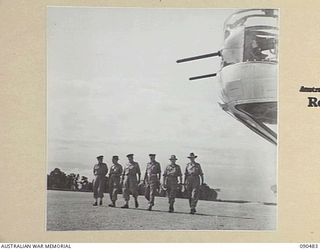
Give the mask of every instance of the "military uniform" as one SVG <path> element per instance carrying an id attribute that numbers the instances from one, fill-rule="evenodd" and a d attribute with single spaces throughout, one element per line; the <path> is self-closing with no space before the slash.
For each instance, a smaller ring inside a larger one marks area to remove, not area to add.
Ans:
<path id="1" fill-rule="evenodd" d="M 104 193 L 105 183 L 106 177 L 105 177 L 108 172 L 108 168 L 106 163 L 97 163 L 99 164 L 95 164 L 93 170 L 94 177 L 93 186 L 93 191 L 94 197 L 95 199 L 100 198 L 102 199 L 104 197 Z"/>
<path id="2" fill-rule="evenodd" d="M 145 197 L 149 202 L 149 207 L 150 209 L 153 205 L 154 207 L 154 202 L 155 196 L 159 187 L 160 183 L 158 176 L 158 173 L 160 176 L 161 172 L 161 168 L 159 163 L 155 161 L 152 162 L 152 161 L 147 164 L 145 178 L 146 189 L 145 192 Z"/>
<path id="3" fill-rule="evenodd" d="M 137 174 L 139 175 L 141 174 L 139 164 L 136 162 L 131 162 L 133 163 L 128 162 L 125 167 L 122 174 L 123 178 L 123 183 L 124 187 L 123 192 L 123 199 L 124 197 L 125 201 L 129 201 L 130 197 L 130 192 L 136 199 L 138 196 L 138 185 Z"/>
<path id="4" fill-rule="evenodd" d="M 163 175 L 165 178 L 165 182 L 164 184 L 167 189 L 167 192 L 170 206 L 170 210 L 173 210 L 173 204 L 175 200 L 178 186 L 178 177 L 181 177 L 182 175 L 180 166 L 174 163 L 171 163 L 171 164 L 167 166 L 165 170 Z"/>
<path id="5" fill-rule="evenodd" d="M 199 198 L 200 186 L 200 176 L 203 176 L 203 173 L 200 164 L 196 162 L 192 163 L 191 162 L 187 164 L 185 172 L 185 178 L 186 190 L 188 195 L 190 208 L 193 210 L 195 210 Z"/>
<path id="6" fill-rule="evenodd" d="M 123 166 L 117 163 L 110 168 L 109 179 L 109 190 L 110 198 L 113 203 L 114 204 L 117 199 L 117 194 L 121 187 L 120 184 L 121 181 L 120 180 L 123 170 Z"/>

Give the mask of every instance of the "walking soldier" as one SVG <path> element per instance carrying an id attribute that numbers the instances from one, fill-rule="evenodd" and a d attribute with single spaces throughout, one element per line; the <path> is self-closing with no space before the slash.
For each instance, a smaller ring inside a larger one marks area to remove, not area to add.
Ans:
<path id="1" fill-rule="evenodd" d="M 168 165 L 165 170 L 163 176 L 163 184 L 166 189 L 167 189 L 167 193 L 169 201 L 169 212 L 173 212 L 174 210 L 174 203 L 176 196 L 178 185 L 182 185 L 182 175 L 180 166 L 175 163 L 177 159 L 175 155 L 172 155 L 169 160 L 172 162 Z M 179 177 L 179 182 L 178 180 Z"/>
<path id="2" fill-rule="evenodd" d="M 109 190 L 110 198 L 112 202 L 113 203 L 108 205 L 111 207 L 115 207 L 118 193 L 120 188 L 121 188 L 120 183 L 120 179 L 123 171 L 123 167 L 118 163 L 119 157 L 117 156 L 113 156 L 112 159 L 113 164 L 110 169 L 109 176 Z"/>
<path id="3" fill-rule="evenodd" d="M 123 171 L 122 176 L 121 185 L 123 185 L 123 196 L 125 200 L 125 204 L 120 208 L 129 208 L 129 204 L 130 194 L 131 193 L 135 200 L 135 206 L 137 209 L 139 205 L 137 200 L 138 196 L 138 183 L 140 182 L 141 174 L 139 164 L 133 160 L 133 154 L 128 154 L 127 156 L 129 161 L 126 165 Z"/>
<path id="4" fill-rule="evenodd" d="M 95 164 L 93 170 L 94 177 L 93 186 L 93 193 L 95 201 L 93 204 L 93 206 L 97 206 L 98 204 L 98 198 L 100 198 L 99 206 L 100 205 L 102 205 L 102 200 L 104 195 L 105 181 L 106 177 L 105 177 L 108 172 L 108 168 L 106 163 L 103 163 L 103 156 L 101 155 L 97 157 L 98 163 L 99 164 Z"/>
<path id="5" fill-rule="evenodd" d="M 147 164 L 146 171 L 144 179 L 144 183 L 146 186 L 145 193 L 145 197 L 148 201 L 148 210 L 151 211 L 154 204 L 155 196 L 160 185 L 161 172 L 161 168 L 159 163 L 155 160 L 155 154 L 149 154 L 150 160 L 149 164 L 148 162 Z"/>
<path id="6" fill-rule="evenodd" d="M 189 200 L 189 204 L 191 209 L 189 213 L 194 214 L 196 211 L 196 206 L 199 198 L 200 186 L 200 177 L 201 179 L 201 185 L 203 185 L 204 180 L 203 173 L 201 167 L 199 163 L 195 162 L 195 158 L 197 158 L 197 156 L 193 154 L 195 153 L 191 153 L 188 157 L 190 160 L 186 167 L 185 173 L 185 177 L 184 182 L 187 193 Z"/>

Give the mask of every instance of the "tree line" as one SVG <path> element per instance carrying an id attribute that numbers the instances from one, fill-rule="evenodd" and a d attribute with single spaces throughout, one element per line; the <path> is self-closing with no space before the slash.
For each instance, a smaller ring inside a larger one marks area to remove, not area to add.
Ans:
<path id="1" fill-rule="evenodd" d="M 81 176 L 78 174 L 71 173 L 67 175 L 67 174 L 62 171 L 58 168 L 53 169 L 47 176 L 47 190 L 63 190 L 72 191 L 93 192 L 93 181 L 89 181 L 86 176 Z M 200 200 L 217 200 L 218 193 L 207 184 L 203 184 L 200 188 Z M 182 186 L 178 186 L 177 193 L 177 198 L 187 198 L 187 194 Z M 139 194 L 144 195 L 145 187 L 142 181 L 139 185 Z M 158 196 L 166 197 L 166 192 L 163 188 L 159 188 Z M 104 177 L 106 178 L 105 193 L 109 193 L 108 182 L 108 177 Z M 122 192 L 122 190 L 119 190 L 120 195 Z"/>

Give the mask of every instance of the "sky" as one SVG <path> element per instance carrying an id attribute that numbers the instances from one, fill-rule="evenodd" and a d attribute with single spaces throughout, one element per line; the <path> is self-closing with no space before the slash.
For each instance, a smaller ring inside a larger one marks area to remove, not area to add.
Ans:
<path id="1" fill-rule="evenodd" d="M 154 9 L 132 8 L 89 8 L 49 7 L 48 12 L 47 34 L 48 128 L 48 173 L 57 167 L 68 174 L 77 173 L 93 178 L 92 169 L 96 161 L 96 156 L 101 154 L 105 156 L 104 160 L 110 167 L 112 155 L 120 156 L 120 164 L 125 165 L 127 153 L 133 153 L 143 173 L 149 158 L 148 153 L 156 153 L 163 171 L 171 154 L 175 154 L 178 159 L 177 163 L 184 169 L 190 152 L 195 152 L 205 174 L 205 182 L 212 188 L 220 188 L 218 199 L 239 199 L 257 201 L 275 201 L 275 197 L 269 186 L 276 184 L 277 148 L 257 135 L 223 111 L 218 104 L 220 88 L 218 79 L 212 78 L 189 82 L 188 77 L 218 72 L 220 64 L 220 58 L 212 58 L 176 65 L 176 59 L 218 51 L 223 47 L 223 24 L 225 19 L 236 10 L 229 9 Z"/>

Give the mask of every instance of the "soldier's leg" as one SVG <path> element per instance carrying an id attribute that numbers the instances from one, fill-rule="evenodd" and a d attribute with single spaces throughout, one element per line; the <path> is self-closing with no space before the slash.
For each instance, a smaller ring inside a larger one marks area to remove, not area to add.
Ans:
<path id="1" fill-rule="evenodd" d="M 114 193 L 116 189 L 113 187 L 111 189 L 109 188 L 110 195 L 110 199 L 112 203 L 108 205 L 110 206 L 108 207 L 115 207 L 115 204 Z"/>
<path id="2" fill-rule="evenodd" d="M 112 202 L 116 203 L 114 202 L 117 200 L 117 196 L 119 188 L 119 185 L 115 185 L 113 186 L 112 195 Z"/>
<path id="3" fill-rule="evenodd" d="M 130 199 L 130 193 L 129 189 L 125 187 L 123 190 L 123 197 L 126 202 L 128 202 Z"/>
<path id="4" fill-rule="evenodd" d="M 94 199 L 97 199 L 98 197 L 98 183 L 96 178 L 95 177 L 93 184 L 93 193 Z"/>
<path id="5" fill-rule="evenodd" d="M 102 175 L 99 179 L 98 195 L 99 199 L 100 197 L 100 201 L 99 205 L 102 205 L 102 200 L 104 196 L 105 183 L 105 179 Z"/>
<path id="6" fill-rule="evenodd" d="M 138 185 L 137 181 L 134 181 L 132 184 L 131 191 L 133 198 L 134 196 L 135 204 L 135 208 L 138 208 L 139 207 L 138 198 L 139 193 L 138 190 Z"/>
<path id="7" fill-rule="evenodd" d="M 93 185 L 93 194 L 95 201 L 93 204 L 93 206 L 97 206 L 98 204 L 97 200 L 98 198 L 98 187 L 99 181 L 98 183 L 97 176 L 94 180 Z"/>
<path id="8" fill-rule="evenodd" d="M 195 192 L 194 185 L 192 185 L 191 194 L 191 196 L 189 200 L 190 209 L 190 213 L 193 214 L 196 212 L 195 209 L 195 204 L 194 200 Z"/>
<path id="9" fill-rule="evenodd" d="M 194 209 L 196 205 L 196 200 L 197 190 L 194 186 L 192 190 L 191 201 L 191 208 L 193 208 Z"/>
<path id="10" fill-rule="evenodd" d="M 150 186 L 150 195 L 149 206 L 154 206 L 154 203 L 155 197 L 157 190 L 157 183 L 151 183 Z"/>
<path id="11" fill-rule="evenodd" d="M 121 182 L 120 178 L 119 176 L 116 180 L 114 188 L 114 195 L 112 196 L 115 198 L 113 198 L 115 202 L 117 200 L 117 196 L 120 191 L 121 187 L 120 181 Z"/>
<path id="12" fill-rule="evenodd" d="M 192 190 L 192 182 L 190 182 L 189 179 L 186 183 L 185 190 L 186 188 L 187 196 L 189 203 L 190 208 L 191 208 L 191 204 Z"/>
<path id="13" fill-rule="evenodd" d="M 172 191 L 171 195 L 172 201 L 172 205 L 175 201 L 175 199 L 177 194 L 177 190 L 178 186 L 177 183 L 174 183 L 172 186 Z"/>
<path id="14" fill-rule="evenodd" d="M 135 202 L 135 208 L 138 208 L 139 207 L 138 198 L 138 193 L 139 195 L 138 190 L 136 190 L 136 191 L 133 195 Z"/>
<path id="15" fill-rule="evenodd" d="M 99 179 L 100 179 L 99 182 L 100 182 L 99 185 L 99 189 L 98 194 L 99 192 L 99 197 L 102 198 L 104 197 L 105 180 L 104 177 L 101 176 Z"/>
<path id="16" fill-rule="evenodd" d="M 168 186 L 168 192 L 169 208 L 169 212 L 173 212 L 174 210 L 173 203 L 174 205 L 174 190 L 171 185 L 169 188 Z"/>
<path id="17" fill-rule="evenodd" d="M 172 191 L 170 186 L 167 186 L 167 191 L 168 201 L 169 205 L 171 201 L 171 193 Z"/>
<path id="18" fill-rule="evenodd" d="M 195 213 L 196 212 L 196 208 L 195 210 L 199 197 L 200 187 L 200 181 L 199 177 L 197 178 L 195 178 L 193 182 L 192 192 L 191 201 L 191 213 Z"/>
<path id="19" fill-rule="evenodd" d="M 130 207 L 128 205 L 130 197 L 130 193 L 128 180 L 125 180 L 124 183 L 123 193 L 123 197 L 125 201 L 125 205 L 124 205 L 120 208 L 126 208 Z"/>
<path id="20" fill-rule="evenodd" d="M 195 187 L 194 191 L 193 206 L 195 209 L 196 207 L 199 199 L 200 193 L 200 188 L 199 187 Z"/>
<path id="21" fill-rule="evenodd" d="M 111 178 L 110 177 L 109 184 L 109 191 L 110 199 L 112 203 L 108 205 L 110 206 L 108 207 L 115 207 L 114 194 L 114 193 L 116 189 L 115 184 L 115 180 Z"/>
<path id="22" fill-rule="evenodd" d="M 112 178 L 110 178 L 109 181 L 108 189 L 110 190 L 108 190 L 109 192 L 110 199 L 112 202 L 113 198 L 113 188 L 114 190 L 113 185 L 114 184 Z"/>
<path id="23" fill-rule="evenodd" d="M 145 197 L 149 202 L 150 200 L 150 185 L 148 184 L 146 184 L 145 191 Z"/>

